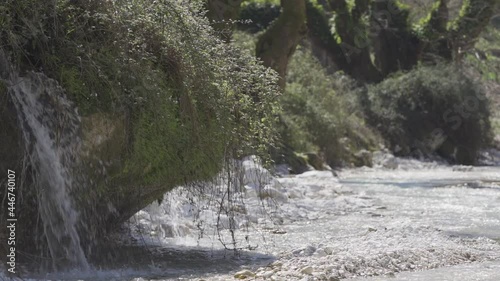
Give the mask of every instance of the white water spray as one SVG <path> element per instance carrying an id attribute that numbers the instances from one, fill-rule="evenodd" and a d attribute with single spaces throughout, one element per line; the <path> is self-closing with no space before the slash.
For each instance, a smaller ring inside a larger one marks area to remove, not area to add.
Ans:
<path id="1" fill-rule="evenodd" d="M 26 147 L 30 162 L 35 172 L 39 213 L 43 226 L 44 235 L 53 261 L 53 268 L 57 269 L 69 262 L 70 266 L 85 270 L 90 268 L 80 243 L 80 238 L 77 230 L 78 214 L 75 210 L 70 195 L 73 184 L 70 169 L 73 165 L 79 144 L 78 132 L 80 120 L 75 108 L 66 100 L 63 89 L 58 86 L 57 82 L 39 73 L 29 73 L 24 77 L 15 77 L 10 79 L 11 85 L 9 92 L 15 104 Z"/>

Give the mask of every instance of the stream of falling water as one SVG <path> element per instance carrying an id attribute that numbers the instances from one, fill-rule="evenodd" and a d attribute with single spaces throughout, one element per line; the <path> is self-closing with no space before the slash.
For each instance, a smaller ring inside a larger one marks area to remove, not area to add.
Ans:
<path id="1" fill-rule="evenodd" d="M 52 266 L 55 271 L 69 262 L 69 266 L 85 270 L 90 268 L 80 243 L 80 238 L 77 230 L 78 214 L 75 210 L 70 195 L 73 183 L 70 170 L 72 166 L 79 143 L 78 138 L 78 132 L 80 120 L 76 110 L 66 98 L 63 91 L 55 81 L 39 73 L 29 73 L 24 77 L 17 77 L 11 78 L 11 86 L 9 90 L 17 110 L 30 162 L 36 172 L 36 180 L 39 215 L 43 224 L 44 235 L 52 258 Z"/>

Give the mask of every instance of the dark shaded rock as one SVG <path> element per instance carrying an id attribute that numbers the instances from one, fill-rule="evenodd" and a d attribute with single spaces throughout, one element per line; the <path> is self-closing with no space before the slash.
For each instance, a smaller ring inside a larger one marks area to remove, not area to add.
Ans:
<path id="1" fill-rule="evenodd" d="M 307 161 L 307 163 L 317 170 L 325 170 L 325 164 L 324 160 L 317 154 L 315 153 L 306 153 Z"/>
<path id="2" fill-rule="evenodd" d="M 8 80 L 10 73 L 10 67 L 5 53 L 0 48 L 0 79 Z"/>
<path id="3" fill-rule="evenodd" d="M 286 165 L 287 163 L 290 167 L 290 173 L 293 174 L 300 174 L 305 172 L 311 170 L 310 166 L 309 166 L 306 158 L 299 155 L 295 153 L 292 153 L 287 156 L 286 161 Z"/>
<path id="4" fill-rule="evenodd" d="M 372 167 L 373 163 L 372 154 L 371 152 L 364 149 L 363 149 L 354 154 L 353 164 L 357 167 L 367 166 L 368 167 Z"/>

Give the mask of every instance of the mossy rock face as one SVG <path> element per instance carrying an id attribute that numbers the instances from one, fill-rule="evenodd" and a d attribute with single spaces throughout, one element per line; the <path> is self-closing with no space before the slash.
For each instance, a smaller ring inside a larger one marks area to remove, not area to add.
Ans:
<path id="1" fill-rule="evenodd" d="M 139 1 L 106 5 L 94 5 L 93 1 L 62 1 L 54 8 L 38 1 L 30 0 L 17 2 L 9 1 L 0 10 L 0 19 L 7 19 L 0 34 L 3 44 L 0 53 L 0 80 L 9 81 L 9 76 L 43 70 L 42 75 L 53 82 L 70 103 L 80 127 L 74 130 L 81 138 L 81 146 L 77 143 L 68 162 L 78 162 L 68 170 L 75 174 L 71 194 L 79 214 L 78 221 L 82 236 L 82 244 L 86 245 L 128 219 L 134 214 L 176 186 L 213 180 L 227 161 L 249 153 L 265 157 L 276 138 L 274 124 L 279 107 L 278 75 L 264 67 L 254 56 L 248 55 L 216 38 L 207 19 L 200 14 L 192 12 L 202 9 L 201 2 L 172 3 Z M 0 166 L 6 168 L 19 163 L 24 156 L 22 135 L 17 128 L 16 112 L 6 93 L 5 86 L 0 85 L 0 136 L 4 136 L 0 150 Z M 25 198 L 35 199 L 22 206 L 31 214 L 24 222 L 37 221 L 37 195 L 25 193 Z M 31 237 L 34 245 L 43 245 L 45 236 Z M 26 189 L 36 193 L 27 180 Z M 34 255 L 36 250 L 25 249 Z"/>
<path id="2" fill-rule="evenodd" d="M 86 193 L 85 190 L 82 195 L 74 196 L 79 198 L 80 203 L 83 208 L 87 208 L 86 204 L 99 199 L 107 203 L 114 202 L 109 199 L 119 197 L 115 196 L 110 196 L 109 191 L 117 187 L 110 185 L 110 180 L 123 172 L 124 166 L 128 151 L 125 119 L 124 115 L 116 115 L 101 113 L 97 113 L 82 117 L 81 130 L 82 139 L 81 158 L 81 169 L 83 176 L 80 180 L 89 186 Z M 100 212 L 102 217 L 107 217 L 107 211 Z"/>
<path id="3" fill-rule="evenodd" d="M 82 153 L 82 157 L 91 160 L 92 158 L 100 160 L 112 166 L 119 163 L 123 160 L 123 156 L 126 150 L 127 141 L 127 137 L 125 125 L 125 117 L 122 115 L 114 116 L 110 114 L 97 113 L 88 116 L 82 117 L 82 136 L 83 140 Z"/>

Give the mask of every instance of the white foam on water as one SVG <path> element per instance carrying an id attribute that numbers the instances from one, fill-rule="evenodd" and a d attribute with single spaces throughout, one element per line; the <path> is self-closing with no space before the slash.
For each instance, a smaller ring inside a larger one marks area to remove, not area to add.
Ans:
<path id="1" fill-rule="evenodd" d="M 479 280 L 495 280 L 494 268 L 500 259 L 500 245 L 495 240 L 499 237 L 500 213 L 500 169 L 496 167 L 451 166 L 438 162 L 425 162 L 395 157 L 392 161 L 397 164 L 377 165 L 373 168 L 348 169 L 340 172 L 338 180 L 328 171 L 312 171 L 296 176 L 276 179 L 271 187 L 289 198 L 279 202 L 280 208 L 274 215 L 274 221 L 252 208 L 249 236 L 256 237 L 264 233 L 269 239 L 254 239 L 260 246 L 261 251 L 275 255 L 279 266 L 252 268 L 259 281 L 273 275 L 277 280 L 307 280 L 382 275 L 387 277 L 372 280 L 387 280 L 400 272 L 408 272 L 401 275 L 403 280 L 426 280 L 425 276 L 447 281 L 457 280 L 456 276 L 468 270 L 484 268 L 484 272 L 475 274 Z M 247 197 L 246 204 L 252 206 L 256 197 L 256 188 L 249 187 L 245 190 L 255 195 Z M 226 280 L 233 278 L 231 274 L 220 274 L 204 280 Z"/>
<path id="2" fill-rule="evenodd" d="M 179 246 L 178 251 L 197 249 L 196 257 L 189 261 L 190 271 L 180 271 L 171 277 L 168 267 L 135 272 L 135 277 L 124 274 L 121 280 L 155 280 L 177 280 L 183 278 L 194 280 L 232 280 L 235 272 L 243 267 L 256 274 L 255 280 L 269 280 L 271 275 L 277 280 L 327 280 L 359 278 L 353 280 L 437 280 L 448 281 L 461 280 L 459 276 L 470 276 L 470 280 L 485 281 L 497 280 L 500 257 L 499 231 L 500 219 L 500 167 L 486 167 L 454 166 L 396 158 L 397 166 L 351 169 L 340 171 L 338 179 L 329 171 L 311 171 L 300 175 L 269 179 L 255 183 L 249 175 L 242 188 L 232 195 L 246 199 L 243 206 L 238 206 L 231 223 L 228 217 L 218 220 L 217 208 L 204 205 L 207 198 L 190 198 L 186 192 L 187 187 L 177 189 L 165 196 L 161 204 L 155 203 L 135 215 L 130 226 L 148 243 L 169 248 Z M 223 267 L 226 262 L 215 262 L 207 268 L 194 263 L 204 260 L 211 250 L 223 249 L 216 234 L 217 226 L 228 237 L 229 229 L 235 229 L 234 238 L 242 245 L 249 236 L 251 245 L 258 246 L 254 252 L 272 255 L 275 260 L 267 266 L 249 259 L 240 266 L 229 270 Z M 219 198 L 227 187 L 222 181 L 210 187 L 216 191 L 205 197 Z M 197 225 L 201 220 L 205 224 L 205 236 L 200 239 Z M 240 167 L 248 167 L 252 173 L 262 168 L 248 162 Z M 262 208 L 261 200 L 275 204 L 273 208 Z M 119 270 L 110 270 L 100 274 L 120 274 Z M 167 263 L 173 268 L 176 263 Z"/>

